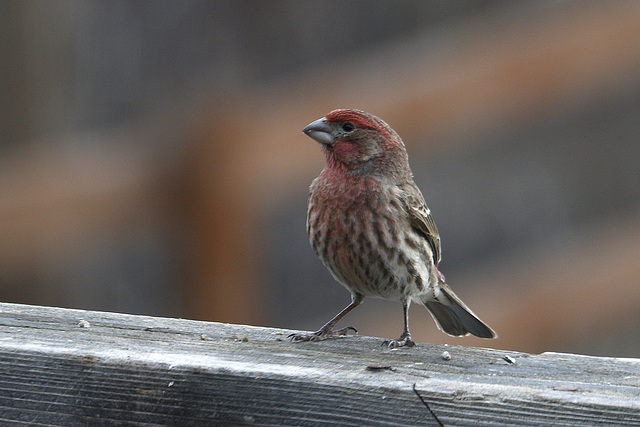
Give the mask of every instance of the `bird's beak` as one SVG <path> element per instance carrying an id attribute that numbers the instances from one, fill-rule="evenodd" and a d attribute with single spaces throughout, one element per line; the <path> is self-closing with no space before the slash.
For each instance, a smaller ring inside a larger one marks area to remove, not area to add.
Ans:
<path id="1" fill-rule="evenodd" d="M 327 124 L 325 118 L 321 118 L 311 123 L 304 128 L 302 132 L 319 143 L 325 145 L 331 145 L 335 142 L 335 138 L 333 135 L 333 130 L 330 125 Z"/>

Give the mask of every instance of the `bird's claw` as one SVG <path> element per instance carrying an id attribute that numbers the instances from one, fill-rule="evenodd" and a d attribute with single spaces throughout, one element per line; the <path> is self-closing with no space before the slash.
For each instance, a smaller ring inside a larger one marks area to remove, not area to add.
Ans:
<path id="1" fill-rule="evenodd" d="M 410 335 L 406 336 L 402 336 L 398 339 L 384 340 L 382 344 L 382 346 L 386 346 L 390 349 L 402 347 L 414 347 L 416 343 L 412 340 Z"/>
<path id="2" fill-rule="evenodd" d="M 335 331 L 329 330 L 320 330 L 313 333 L 293 333 L 288 336 L 293 342 L 316 341 L 320 341 L 328 338 L 340 336 L 347 336 L 349 331 L 351 331 L 355 334 L 359 332 L 353 327 L 349 326 Z"/>

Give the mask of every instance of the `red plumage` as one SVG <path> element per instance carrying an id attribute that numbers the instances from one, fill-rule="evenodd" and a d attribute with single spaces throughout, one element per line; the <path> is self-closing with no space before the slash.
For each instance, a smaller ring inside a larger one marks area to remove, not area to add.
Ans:
<path id="1" fill-rule="evenodd" d="M 495 338 L 495 333 L 485 324 L 454 294 L 437 268 L 441 253 L 439 233 L 422 195 L 413 180 L 404 143 L 395 131 L 379 118 L 359 110 L 338 109 L 309 124 L 303 131 L 323 146 L 326 158 L 326 166 L 311 185 L 308 210 L 307 228 L 311 246 L 336 280 L 348 289 L 352 297 L 352 303 L 315 333 L 291 335 L 295 341 L 321 340 L 331 336 L 346 334 L 352 327 L 334 331 L 335 324 L 367 296 L 379 297 L 400 301 L 404 310 L 404 329 L 399 339 L 384 341 L 391 347 L 414 345 L 409 331 L 408 311 L 411 300 L 426 306 L 439 328 L 450 335 L 459 336 L 470 334 L 485 338 Z"/>

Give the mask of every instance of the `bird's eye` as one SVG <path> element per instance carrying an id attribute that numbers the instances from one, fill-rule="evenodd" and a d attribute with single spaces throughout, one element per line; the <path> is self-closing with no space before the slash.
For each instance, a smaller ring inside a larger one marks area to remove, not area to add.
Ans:
<path id="1" fill-rule="evenodd" d="M 355 128 L 355 127 L 352 123 L 348 122 L 346 122 L 342 124 L 341 127 L 344 132 L 348 133 L 352 132 Z"/>

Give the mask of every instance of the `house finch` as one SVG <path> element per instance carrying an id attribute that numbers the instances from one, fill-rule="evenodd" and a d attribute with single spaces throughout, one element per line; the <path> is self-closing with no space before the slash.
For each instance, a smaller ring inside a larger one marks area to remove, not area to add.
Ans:
<path id="1" fill-rule="evenodd" d="M 338 109 L 311 123 L 303 129 L 304 133 L 322 145 L 326 158 L 326 166 L 311 185 L 307 218 L 307 229 L 311 246 L 335 279 L 351 293 L 351 303 L 316 332 L 307 334 L 291 334 L 293 341 L 313 341 L 357 331 L 352 326 L 333 331 L 337 322 L 369 296 L 401 301 L 404 312 L 404 330 L 398 339 L 383 342 L 390 347 L 414 346 L 409 329 L 408 312 L 411 301 L 425 305 L 441 331 L 454 336 L 473 335 L 484 338 L 496 338 L 494 331 L 479 319 L 452 291 L 437 267 L 441 257 L 440 237 L 436 225 L 420 191 L 413 180 L 404 143 L 395 131 L 379 118 L 360 110 Z"/>

